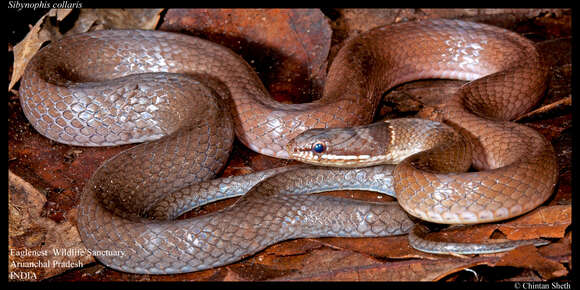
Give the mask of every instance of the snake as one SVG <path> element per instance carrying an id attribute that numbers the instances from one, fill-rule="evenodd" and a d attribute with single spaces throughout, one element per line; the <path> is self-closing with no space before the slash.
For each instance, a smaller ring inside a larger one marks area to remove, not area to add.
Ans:
<path id="1" fill-rule="evenodd" d="M 449 19 L 435 19 L 397 23 L 372 29 L 347 40 L 332 61 L 321 98 L 310 103 L 284 104 L 273 100 L 250 65 L 230 49 L 204 39 L 172 32 L 141 30 L 104 30 L 66 36 L 41 48 L 29 62 L 20 83 L 19 96 L 24 115 L 40 134 L 57 142 L 78 146 L 110 146 L 140 143 L 104 162 L 93 174 L 81 192 L 76 223 L 83 243 L 102 264 L 119 271 L 148 274 L 167 274 L 197 271 L 234 263 L 282 240 L 309 237 L 369 237 L 408 234 L 412 245 L 427 252 L 461 252 L 460 244 L 443 244 L 419 239 L 416 220 L 446 224 L 474 224 L 503 220 L 529 212 L 547 200 L 557 183 L 558 169 L 552 145 L 537 131 L 510 121 L 534 107 L 545 91 L 548 69 L 532 42 L 516 33 L 492 25 Z M 383 93 L 400 84 L 424 78 L 445 78 L 469 81 L 434 111 L 434 120 L 407 118 L 372 122 Z M 252 174 L 214 179 L 224 168 L 236 139 L 255 152 L 273 157 L 299 160 L 301 164 L 260 171 Z M 381 203 L 347 199 L 311 193 L 340 189 L 372 190 L 396 196 L 397 202 Z M 198 206 L 234 196 L 241 196 L 233 205 L 195 218 L 176 219 L 180 214 Z"/>

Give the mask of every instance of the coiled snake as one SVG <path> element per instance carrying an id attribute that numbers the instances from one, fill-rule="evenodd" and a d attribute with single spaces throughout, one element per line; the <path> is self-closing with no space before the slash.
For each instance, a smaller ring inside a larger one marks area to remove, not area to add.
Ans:
<path id="1" fill-rule="evenodd" d="M 436 223 L 478 223 L 500 220 L 526 213 L 548 199 L 557 181 L 557 165 L 551 144 L 531 128 L 507 121 L 534 107 L 545 89 L 547 70 L 531 42 L 514 33 L 488 25 L 452 20 L 426 20 L 375 28 L 347 41 L 331 64 L 322 98 L 312 103 L 288 105 L 273 101 L 250 66 L 231 50 L 202 39 L 168 32 L 130 30 L 98 31 L 66 37 L 41 49 L 30 62 L 23 77 L 19 93 L 24 113 L 39 133 L 58 142 L 83 146 L 105 146 L 150 141 L 136 146 L 105 162 L 88 181 L 79 204 L 78 227 L 86 247 L 106 254 L 97 257 L 104 265 L 127 272 L 160 274 L 195 271 L 234 262 L 281 240 L 303 237 L 336 236 L 379 236 L 409 233 L 414 223 L 407 214 Z M 312 128 L 352 127 L 370 123 L 382 93 L 400 83 L 423 78 L 450 78 L 470 81 L 437 110 L 443 123 L 414 119 L 401 119 L 348 129 L 302 132 Z M 222 169 L 232 147 L 234 132 L 241 142 L 254 151 L 279 158 L 296 158 L 305 162 L 360 166 L 364 160 L 374 166 L 351 169 L 302 166 L 273 169 L 251 175 L 206 181 Z M 306 194 L 340 188 L 367 189 L 396 194 L 399 203 L 373 203 Z M 220 211 L 187 220 L 164 220 L 198 205 L 243 193 L 250 190 L 232 206 Z M 449 251 L 415 241 L 415 246 L 436 252 Z M 403 162 L 396 167 L 379 162 Z M 472 166 L 479 171 L 462 173 Z"/>

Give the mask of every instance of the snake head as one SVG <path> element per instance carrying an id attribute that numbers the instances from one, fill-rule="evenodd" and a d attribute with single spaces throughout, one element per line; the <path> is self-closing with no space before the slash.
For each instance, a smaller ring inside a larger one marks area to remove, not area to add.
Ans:
<path id="1" fill-rule="evenodd" d="M 287 144 L 286 149 L 291 159 L 310 164 L 326 166 L 341 167 L 362 167 L 384 163 L 384 146 L 385 138 L 388 138 L 387 128 L 383 122 L 369 125 L 347 128 L 341 128 L 311 129 L 304 132 L 293 139 Z"/>

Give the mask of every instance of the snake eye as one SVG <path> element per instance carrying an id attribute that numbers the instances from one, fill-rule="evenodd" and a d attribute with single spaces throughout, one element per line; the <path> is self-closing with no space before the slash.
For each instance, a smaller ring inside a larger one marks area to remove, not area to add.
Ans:
<path id="1" fill-rule="evenodd" d="M 325 145 L 322 143 L 318 142 L 316 143 L 312 146 L 312 150 L 317 153 L 322 153 L 325 149 Z"/>

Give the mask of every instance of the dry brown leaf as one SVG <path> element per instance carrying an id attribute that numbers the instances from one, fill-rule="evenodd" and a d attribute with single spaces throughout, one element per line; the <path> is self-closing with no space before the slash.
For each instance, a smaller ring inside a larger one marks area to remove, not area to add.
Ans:
<path id="1" fill-rule="evenodd" d="M 571 242 L 567 239 L 562 239 L 562 240 L 542 247 L 538 249 L 540 254 L 545 257 L 563 257 L 564 260 L 560 262 L 571 262 L 567 258 L 572 255 L 572 251 Z M 570 234 L 571 237 L 571 231 Z"/>
<path id="2" fill-rule="evenodd" d="M 38 281 L 53 276 L 77 267 L 93 262 L 94 258 L 86 253 L 86 249 L 83 245 L 75 225 L 69 221 L 58 223 L 41 215 L 46 199 L 41 193 L 28 183 L 9 170 L 9 280 L 19 281 L 23 278 Z M 57 254 L 52 251 L 61 249 L 76 251 L 68 254 Z M 29 273 L 25 276 L 15 276 L 11 273 Z M 76 211 L 69 211 L 70 218 L 75 216 Z M 20 253 L 33 253 L 28 255 L 20 255 Z"/>
<path id="3" fill-rule="evenodd" d="M 317 9 L 169 9 L 159 30 L 183 32 L 204 38 L 228 47 L 240 55 L 251 65 L 255 68 L 273 98 L 283 102 L 305 102 L 320 94 L 324 83 L 328 53 L 330 49 L 332 31 L 327 18 Z"/>
<path id="4" fill-rule="evenodd" d="M 561 264 L 545 257 L 539 254 L 537 248 L 534 246 L 531 245 L 527 246 L 523 246 L 511 251 L 504 255 L 500 261 L 495 264 L 495 266 L 507 266 L 518 267 L 536 270 L 544 279 L 552 279 L 564 276 L 568 273 L 568 270 Z"/>
<path id="5" fill-rule="evenodd" d="M 515 240 L 541 238 L 560 238 L 564 237 L 565 231 L 572 221 L 571 205 L 555 205 L 553 206 L 542 206 L 523 216 L 515 220 L 499 225 L 498 229 L 505 233 L 508 239 Z"/>
<path id="6" fill-rule="evenodd" d="M 20 79 L 24 72 L 26 66 L 32 57 L 41 47 L 44 43 L 50 40 L 58 39 L 62 36 L 58 30 L 54 28 L 48 19 L 55 17 L 57 22 L 58 22 L 65 18 L 71 11 L 71 9 L 52 9 L 40 18 L 27 35 L 22 41 L 15 45 L 13 49 L 14 57 L 13 71 L 8 88 L 9 92 Z"/>
<path id="7" fill-rule="evenodd" d="M 159 21 L 161 13 L 164 9 L 81 9 L 78 18 L 75 22 L 75 24 L 68 33 L 79 33 L 98 30 L 109 29 L 141 29 L 150 30 L 155 29 Z"/>
<path id="8" fill-rule="evenodd" d="M 477 265 L 493 263 L 497 258 L 495 257 L 478 257 L 473 259 L 441 259 L 436 261 L 422 260 L 412 260 L 396 262 L 376 263 L 365 265 L 347 265 L 333 269 L 332 271 L 321 271 L 321 269 L 313 269 L 313 271 L 297 275 L 284 276 L 274 280 L 311 281 L 438 281 L 451 274 Z"/>
<path id="9" fill-rule="evenodd" d="M 130 28 L 137 29 L 154 29 L 158 23 L 162 9 L 81 9 L 73 27 L 63 35 L 86 32 L 90 30 L 113 29 L 111 28 L 122 29 Z M 33 26 L 25 38 L 14 47 L 14 65 L 13 72 L 8 89 L 10 91 L 23 75 L 26 66 L 32 57 L 41 47 L 45 42 L 57 40 L 63 37 L 59 29 L 60 22 L 72 12 L 72 9 L 51 9 Z M 52 24 L 51 18 L 55 18 L 57 24 Z"/>
<path id="10" fill-rule="evenodd" d="M 302 255 L 279 257 L 278 260 L 280 267 L 284 266 L 286 270 L 292 269 L 298 273 L 290 276 L 294 277 L 309 276 L 313 273 L 334 273 L 337 271 L 342 271 L 342 269 L 355 267 L 364 267 L 368 265 L 376 264 L 377 260 L 365 255 L 354 252 L 346 251 L 338 251 L 327 248 L 322 248 L 310 252 L 308 255 Z"/>
<path id="11" fill-rule="evenodd" d="M 237 273 L 233 271 L 229 270 L 223 278 L 224 279 L 220 279 L 220 281 L 245 281 L 245 279 Z"/>
<path id="12" fill-rule="evenodd" d="M 481 265 L 486 265 L 490 267 L 503 266 L 531 269 L 539 272 L 544 279 L 551 279 L 564 276 L 568 273 L 566 268 L 557 261 L 541 256 L 535 246 L 524 246 L 510 252 L 491 255 L 480 256 L 467 259 L 445 258 L 434 260 L 419 259 L 380 263 L 357 264 L 347 265 L 343 264 L 334 268 L 321 270 L 317 262 L 313 261 L 312 271 L 275 278 L 273 280 L 344 281 L 439 281 L 454 273 L 466 270 Z M 567 253 L 562 253 L 564 258 Z M 529 262 L 525 257 L 530 257 Z"/>

